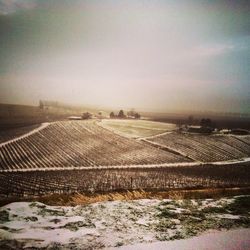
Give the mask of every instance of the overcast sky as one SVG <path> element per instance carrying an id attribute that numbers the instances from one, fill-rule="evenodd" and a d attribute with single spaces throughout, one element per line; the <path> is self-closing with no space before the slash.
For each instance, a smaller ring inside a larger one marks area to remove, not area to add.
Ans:
<path id="1" fill-rule="evenodd" d="M 55 100 L 72 104 L 95 105 L 111 108 L 135 108 L 139 110 L 162 111 L 200 110 L 250 113 L 250 1 L 178 0 L 153 0 L 149 1 L 123 0 L 91 0 L 87 1 L 73 0 L 0 0 L 0 103 L 12 103 L 37 105 L 40 99 Z"/>

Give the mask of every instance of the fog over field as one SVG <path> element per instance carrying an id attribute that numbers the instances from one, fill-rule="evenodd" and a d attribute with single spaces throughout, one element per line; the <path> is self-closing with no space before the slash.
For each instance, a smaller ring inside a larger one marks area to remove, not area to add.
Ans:
<path id="1" fill-rule="evenodd" d="M 165 1 L 161 0 L 147 1 L 122 1 L 106 0 L 102 1 L 60 0 L 47 1 L 33 0 L 0 0 L 0 103 L 9 103 L 37 105 L 39 99 L 55 100 L 68 103 L 86 105 L 96 105 L 109 108 L 134 108 L 142 110 L 166 112 L 171 111 L 215 111 L 249 113 L 250 99 L 249 81 L 250 77 L 249 65 L 250 61 L 250 35 L 249 31 L 250 21 L 250 10 L 248 1 Z"/>

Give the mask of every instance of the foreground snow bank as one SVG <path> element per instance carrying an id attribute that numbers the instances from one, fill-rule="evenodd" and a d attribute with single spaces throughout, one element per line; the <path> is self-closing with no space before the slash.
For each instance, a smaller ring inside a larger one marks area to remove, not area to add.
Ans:
<path id="1" fill-rule="evenodd" d="M 229 229 L 237 227 L 250 227 L 249 219 L 250 196 L 240 196 L 229 199 L 225 198 L 220 199 L 186 200 L 151 200 L 147 199 L 132 201 L 119 201 L 101 202 L 89 205 L 72 207 L 58 206 L 50 206 L 37 202 L 19 202 L 8 204 L 0 209 L 0 248 L 3 249 L 7 245 L 13 248 L 30 247 L 52 249 L 64 247 L 78 249 L 89 249 L 108 248 L 124 246 L 128 249 L 134 244 L 140 248 L 134 248 L 139 250 L 142 245 L 138 243 L 148 243 L 186 238 L 197 235 L 209 229 Z"/>
<path id="2" fill-rule="evenodd" d="M 192 249 L 206 250 L 210 249 L 217 250 L 250 250 L 250 229 L 237 229 L 233 230 L 224 232 L 210 232 L 205 234 L 201 236 L 195 237 L 188 239 L 173 241 L 149 243 L 144 243 L 132 245 L 124 246 L 118 249 L 123 250 L 166 250 L 164 249 L 171 250 L 179 250 L 177 249 L 186 250 L 194 250 Z"/>

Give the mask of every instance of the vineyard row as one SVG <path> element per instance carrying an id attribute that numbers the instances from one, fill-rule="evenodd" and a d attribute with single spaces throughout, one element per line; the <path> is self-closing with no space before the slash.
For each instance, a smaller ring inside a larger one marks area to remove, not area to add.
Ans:
<path id="1" fill-rule="evenodd" d="M 71 170 L 45 171 L 31 171 L 24 174 L 20 172 L 12 173 L 0 173 L 0 197 L 25 196 L 30 196 L 43 195 L 55 193 L 93 192 L 102 192 L 143 189 L 146 190 L 161 190 L 197 188 L 240 187 L 245 187 L 250 185 L 250 163 L 246 164 L 226 165 L 216 166 L 210 165 L 194 166 L 159 168 L 131 169 L 113 169 Z"/>
<path id="2" fill-rule="evenodd" d="M 168 148 L 196 161 L 205 162 L 210 162 L 227 161 L 237 159 L 241 159 L 246 158 L 250 156 L 250 136 L 238 136 L 210 135 L 200 135 L 180 133 L 169 133 L 164 135 L 151 138 L 147 139 L 148 142 L 164 147 Z"/>
<path id="3" fill-rule="evenodd" d="M 86 167 L 136 165 L 159 164 L 181 162 L 190 162 L 190 160 L 180 155 L 170 152 L 163 151 L 145 143 L 122 137 L 107 130 L 99 126 L 92 121 L 65 121 L 63 122 L 56 122 L 51 124 L 36 132 L 22 138 L 18 140 L 14 140 L 1 146 L 0 147 L 0 170 L 8 171 L 30 169 L 38 169 Z"/>

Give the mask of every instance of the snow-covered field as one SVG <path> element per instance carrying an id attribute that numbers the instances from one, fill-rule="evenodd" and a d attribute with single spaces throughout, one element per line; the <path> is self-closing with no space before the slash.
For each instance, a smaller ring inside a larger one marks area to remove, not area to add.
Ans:
<path id="1" fill-rule="evenodd" d="M 122 120 L 116 119 L 103 119 L 102 121 L 97 124 L 101 126 L 112 131 L 113 132 L 129 138 L 142 138 L 149 137 L 157 135 L 175 130 L 177 128 L 175 124 L 159 122 L 150 121 L 146 120 L 128 120 L 120 119 Z"/>
<path id="2" fill-rule="evenodd" d="M 160 244 L 159 242 L 176 240 L 188 238 L 198 235 L 208 230 L 215 229 L 217 230 L 244 227 L 249 228 L 250 224 L 250 212 L 249 208 L 250 196 L 238 196 L 231 198 L 188 200 L 151 200 L 147 199 L 131 201 L 110 201 L 72 207 L 60 206 L 50 206 L 37 202 L 17 202 L 6 205 L 0 209 L 0 249 L 6 249 L 6 246 L 11 246 L 12 249 L 19 248 L 30 247 L 52 249 L 85 249 L 111 248 L 121 247 L 127 250 L 134 245 L 133 250 L 137 246 L 144 246 L 151 243 Z"/>

